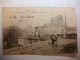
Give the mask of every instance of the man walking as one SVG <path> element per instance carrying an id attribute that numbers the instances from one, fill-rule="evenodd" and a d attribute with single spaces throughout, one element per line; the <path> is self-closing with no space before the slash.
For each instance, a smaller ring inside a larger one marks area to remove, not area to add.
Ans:
<path id="1" fill-rule="evenodd" d="M 54 42 L 54 46 L 58 46 L 58 42 L 57 41 L 58 39 L 56 35 L 54 35 L 54 39 L 55 37 Z"/>
<path id="2" fill-rule="evenodd" d="M 58 40 L 56 35 L 52 35 L 50 38 L 52 43 L 52 47 L 58 46 L 57 40 Z"/>
<path id="3" fill-rule="evenodd" d="M 55 37 L 53 36 L 50 37 L 52 43 L 52 47 L 54 47 L 54 43 Z"/>

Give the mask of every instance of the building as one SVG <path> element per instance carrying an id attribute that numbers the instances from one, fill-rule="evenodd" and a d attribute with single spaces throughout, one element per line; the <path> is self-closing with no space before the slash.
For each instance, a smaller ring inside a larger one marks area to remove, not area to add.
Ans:
<path id="1" fill-rule="evenodd" d="M 33 36 L 33 26 L 29 25 L 25 28 L 25 34 L 28 39 L 30 37 Z"/>
<path id="2" fill-rule="evenodd" d="M 65 22 L 63 21 L 63 17 L 60 15 L 59 15 L 55 17 L 51 17 L 51 19 L 49 23 L 45 24 L 43 25 L 45 26 L 39 26 L 35 27 L 35 33 L 37 33 L 37 35 L 45 35 L 58 34 L 65 34 Z"/>
<path id="3" fill-rule="evenodd" d="M 67 32 L 66 37 L 69 38 L 73 39 L 77 39 L 77 32 L 76 27 L 67 27 Z"/>
<path id="4" fill-rule="evenodd" d="M 77 32 L 76 27 L 67 27 L 67 34 L 74 34 L 72 33 L 77 34 Z"/>

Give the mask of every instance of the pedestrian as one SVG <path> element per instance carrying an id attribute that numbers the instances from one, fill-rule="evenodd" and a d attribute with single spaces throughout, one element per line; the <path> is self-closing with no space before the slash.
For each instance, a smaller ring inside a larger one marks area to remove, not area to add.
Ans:
<path id="1" fill-rule="evenodd" d="M 54 46 L 58 46 L 58 42 L 57 41 L 58 39 L 57 35 L 54 35 Z"/>
<path id="2" fill-rule="evenodd" d="M 52 43 L 52 47 L 54 47 L 54 42 L 55 38 L 53 34 L 52 36 L 50 36 L 51 41 Z"/>

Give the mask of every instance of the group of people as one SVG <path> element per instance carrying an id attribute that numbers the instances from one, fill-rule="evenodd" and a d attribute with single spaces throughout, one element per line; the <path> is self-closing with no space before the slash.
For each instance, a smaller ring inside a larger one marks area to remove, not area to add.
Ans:
<path id="1" fill-rule="evenodd" d="M 49 36 L 51 43 L 52 47 L 58 46 L 58 41 L 57 43 L 58 39 L 58 36 L 56 35 L 51 35 Z M 30 38 L 28 38 L 28 39 L 31 45 L 33 42 L 38 42 L 38 41 L 40 38 L 40 36 L 34 36 Z"/>
<path id="2" fill-rule="evenodd" d="M 57 43 L 58 38 L 57 35 L 53 35 L 51 36 L 50 37 L 51 42 L 52 46 L 53 47 L 58 46 L 58 41 Z"/>

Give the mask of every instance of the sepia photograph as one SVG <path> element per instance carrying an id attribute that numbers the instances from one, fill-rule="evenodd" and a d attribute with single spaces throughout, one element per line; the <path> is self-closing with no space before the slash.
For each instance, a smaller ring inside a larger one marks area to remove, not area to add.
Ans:
<path id="1" fill-rule="evenodd" d="M 2 12 L 2 33 L 3 37 L 2 41 L 3 49 L 3 55 L 48 55 L 65 54 L 70 54 L 77 53 L 77 36 L 76 19 L 76 15 L 75 8 L 71 7 L 3 7 Z"/>

